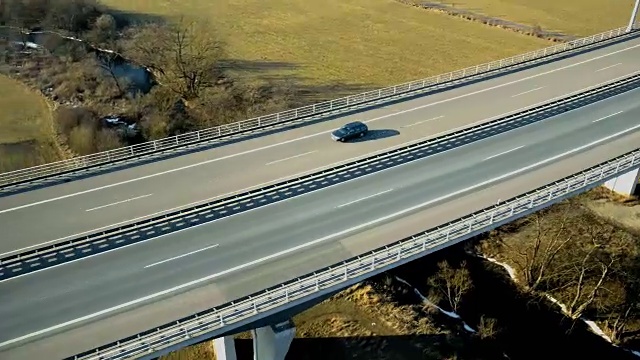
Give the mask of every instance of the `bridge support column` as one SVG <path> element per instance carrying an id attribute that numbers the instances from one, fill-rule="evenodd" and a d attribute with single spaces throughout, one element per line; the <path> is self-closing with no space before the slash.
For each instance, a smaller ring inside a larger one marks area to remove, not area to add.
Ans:
<path id="1" fill-rule="evenodd" d="M 631 195 L 635 192 L 640 176 L 640 169 L 634 169 L 630 171 L 610 180 L 605 182 L 604 186 L 615 192 L 626 195 Z"/>
<path id="2" fill-rule="evenodd" d="M 251 330 L 253 341 L 253 346 L 254 360 L 284 360 L 295 334 L 296 329 L 291 319 L 280 323 Z M 220 338 L 214 339 L 214 349 L 217 360 L 237 360 L 235 345 L 233 336 L 226 336 Z"/>
<path id="3" fill-rule="evenodd" d="M 225 337 L 214 339 L 214 349 L 216 356 L 216 360 L 237 360 L 236 352 L 235 348 L 235 344 L 233 336 L 225 336 Z"/>
<path id="4" fill-rule="evenodd" d="M 295 334 L 295 326 L 291 320 L 287 320 L 287 321 L 277 324 L 252 330 L 254 356 L 254 360 L 284 360 Z"/>

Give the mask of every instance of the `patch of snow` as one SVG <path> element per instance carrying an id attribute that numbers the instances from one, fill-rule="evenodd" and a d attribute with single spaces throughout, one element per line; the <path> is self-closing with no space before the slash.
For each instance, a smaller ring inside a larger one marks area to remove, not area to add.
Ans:
<path id="1" fill-rule="evenodd" d="M 610 337 L 606 335 L 600 327 L 593 321 L 585 319 L 583 319 L 583 320 L 591 330 L 591 331 L 605 339 L 607 341 L 611 343 L 612 343 L 612 341 Z"/>
<path id="2" fill-rule="evenodd" d="M 464 329 L 468 331 L 469 332 L 476 333 L 477 331 L 469 326 L 469 325 L 464 322 L 463 321 L 463 325 Z"/>
<path id="3" fill-rule="evenodd" d="M 560 307 L 562 312 L 565 314 L 568 314 L 568 310 L 565 305 L 558 300 L 554 298 L 554 297 L 550 295 L 545 293 L 545 297 L 553 303 Z"/>
<path id="4" fill-rule="evenodd" d="M 445 310 L 430 301 L 422 294 L 420 292 L 417 288 L 414 287 L 406 281 L 396 276 L 395 275 L 396 280 L 397 280 L 403 283 L 412 288 L 415 294 L 423 301 L 429 305 L 434 307 L 440 311 L 442 313 L 452 318 L 456 319 L 460 319 L 460 317 L 457 313 L 448 311 Z"/>
<path id="5" fill-rule="evenodd" d="M 461 319 L 460 315 L 456 313 L 451 311 L 447 311 L 429 301 L 417 288 L 414 288 L 407 282 L 397 277 L 395 278 L 413 288 L 414 292 L 421 299 L 428 304 L 438 309 L 442 313 L 452 318 L 457 319 Z M 463 320 L 463 325 L 464 329 L 475 334 L 476 330 L 471 327 L 465 322 Z"/>
<path id="6" fill-rule="evenodd" d="M 438 307 L 439 310 L 444 314 L 452 318 L 456 319 L 460 319 L 460 317 L 457 313 L 453 312 L 446 311 L 443 309 Z"/>
<path id="7" fill-rule="evenodd" d="M 491 262 L 504 268 L 512 279 L 517 282 L 517 278 L 515 269 L 509 265 L 505 263 L 501 262 L 496 259 L 488 257 L 480 256 L 481 257 Z"/>
<path id="8" fill-rule="evenodd" d="M 115 125 L 122 123 L 121 118 L 116 116 L 108 116 L 104 118 L 103 118 L 105 122 Z"/>
<path id="9" fill-rule="evenodd" d="M 630 350 L 632 354 L 636 355 L 636 356 L 640 357 L 640 351 Z"/>
<path id="10" fill-rule="evenodd" d="M 24 42 L 20 41 L 14 41 L 13 43 L 17 45 L 21 45 L 27 48 L 36 49 L 42 48 L 41 47 L 41 46 L 33 42 L 27 41 Z"/>
<path id="11" fill-rule="evenodd" d="M 395 279 L 400 282 L 405 284 L 406 285 L 410 287 L 412 287 L 408 282 L 403 279 L 399 278 L 400 277 L 395 276 Z"/>
<path id="12" fill-rule="evenodd" d="M 414 288 L 413 287 L 414 292 L 417 296 L 421 298 L 421 300 L 431 303 L 424 295 L 420 293 L 418 289 Z"/>
<path id="13" fill-rule="evenodd" d="M 611 338 L 604 333 L 604 332 L 594 321 L 581 317 L 580 319 L 588 326 L 593 333 L 600 336 L 608 342 L 613 344 Z M 545 297 L 555 304 L 560 307 L 561 311 L 568 316 L 568 310 L 566 306 L 558 300 L 549 294 L 545 294 Z"/>

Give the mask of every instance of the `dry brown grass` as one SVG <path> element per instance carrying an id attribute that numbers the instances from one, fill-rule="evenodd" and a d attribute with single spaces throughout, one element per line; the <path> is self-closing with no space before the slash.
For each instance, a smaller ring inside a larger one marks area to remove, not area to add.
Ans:
<path id="1" fill-rule="evenodd" d="M 48 109 L 44 99 L 17 81 L 0 75 L 0 110 L 0 125 L 3 129 L 0 133 L 0 143 L 16 143 L 36 139 L 40 137 L 45 129 L 49 126 L 50 117 L 48 113 Z"/>
<path id="2" fill-rule="evenodd" d="M 36 165 L 45 162 L 57 160 L 60 156 L 54 141 L 54 134 L 50 109 L 45 99 L 16 80 L 0 75 L 0 134 L 0 172 L 8 171 L 19 168 Z"/>
<path id="3" fill-rule="evenodd" d="M 344 83 L 383 86 L 420 78 L 524 52 L 549 45 L 548 41 L 437 13 L 428 12 L 393 0 L 351 0 L 347 2 L 340 0 L 311 1 L 291 0 L 236 0 L 231 2 L 220 0 L 103 0 L 104 4 L 123 10 L 165 16 L 183 15 L 188 18 L 210 21 L 226 43 L 231 57 L 236 59 L 294 64 L 295 68 L 274 70 L 278 75 L 299 77 L 312 84 Z"/>
<path id="4" fill-rule="evenodd" d="M 538 0 L 534 1 L 528 0 L 443 0 L 442 3 L 469 10 L 482 14 L 532 26 L 539 26 L 546 30 L 556 31 L 571 35 L 585 36 L 623 26 L 628 22 L 634 1 L 630 0 L 603 1 L 599 0 Z"/>
<path id="5" fill-rule="evenodd" d="M 206 342 L 197 345 L 191 346 L 182 350 L 173 352 L 167 355 L 160 358 L 162 360 L 216 360 L 216 358 L 212 343 L 213 342 Z"/>

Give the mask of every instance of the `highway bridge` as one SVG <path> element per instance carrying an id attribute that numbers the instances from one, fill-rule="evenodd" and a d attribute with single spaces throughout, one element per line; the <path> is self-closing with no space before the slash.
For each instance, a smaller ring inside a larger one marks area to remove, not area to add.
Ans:
<path id="1" fill-rule="evenodd" d="M 0 200 L 0 280 L 0 359 L 64 358 L 217 307 L 277 285 L 351 259 L 412 236 L 475 213 L 468 227 L 449 228 L 444 236 L 422 237 L 421 251 L 407 255 L 414 248 L 400 247 L 396 255 L 371 258 L 371 267 L 345 267 L 344 280 L 322 289 L 325 278 L 315 278 L 315 293 L 290 301 L 296 290 L 285 290 L 277 306 L 242 300 L 254 307 L 220 317 L 216 327 L 163 340 L 129 340 L 81 355 L 80 359 L 153 357 L 191 343 L 217 337 L 220 349 L 230 350 L 227 335 L 257 327 L 268 339 L 269 325 L 283 320 L 276 314 L 295 305 L 303 307 L 324 296 L 381 271 L 456 242 L 606 181 L 620 192 L 631 192 L 635 186 L 640 158 L 637 154 L 640 124 L 640 42 L 634 33 L 585 52 L 575 51 L 528 68 L 501 70 L 503 74 L 400 101 L 380 102 L 370 109 L 297 127 L 173 157 L 37 188 L 7 186 Z M 355 118 L 370 124 L 371 134 L 351 144 L 332 143 L 328 132 Z M 603 165 L 559 184 L 548 185 L 597 165 Z M 506 201 L 538 189 L 525 200 Z"/>

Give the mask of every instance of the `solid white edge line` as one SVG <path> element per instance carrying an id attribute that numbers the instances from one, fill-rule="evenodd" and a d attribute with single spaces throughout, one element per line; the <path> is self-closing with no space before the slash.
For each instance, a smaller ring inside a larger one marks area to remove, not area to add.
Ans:
<path id="1" fill-rule="evenodd" d="M 544 86 L 536 88 L 527 91 L 516 94 L 511 96 L 512 98 L 527 94 L 544 88 Z"/>
<path id="2" fill-rule="evenodd" d="M 592 121 L 593 123 L 601 121 L 606 119 L 620 114 L 624 112 L 625 111 L 619 111 L 617 112 Z"/>
<path id="3" fill-rule="evenodd" d="M 267 166 L 285 161 L 301 157 L 307 155 L 317 152 L 317 150 L 313 150 L 315 151 L 311 151 L 304 153 L 281 159 L 266 163 L 265 165 Z"/>
<path id="4" fill-rule="evenodd" d="M 336 208 L 340 208 L 353 204 L 372 198 L 389 192 L 395 190 L 393 189 L 387 189 L 389 190 L 382 191 L 356 200 L 345 203 L 336 207 Z"/>
<path id="5" fill-rule="evenodd" d="M 136 197 L 127 199 L 120 201 L 108 204 L 96 207 L 85 210 L 87 212 L 88 212 L 113 206 L 125 203 L 139 199 L 145 198 L 154 195 L 152 194 L 147 194 L 140 196 Z"/>
<path id="6" fill-rule="evenodd" d="M 124 224 L 131 223 L 165 213 L 212 201 L 216 199 L 226 197 L 253 189 L 257 189 L 273 183 L 299 177 L 305 174 L 311 174 L 320 170 L 337 166 L 339 164 L 345 164 L 359 159 L 363 156 L 370 156 L 387 152 L 393 149 L 400 148 L 407 145 L 427 140 L 429 138 L 423 138 L 406 142 L 399 145 L 393 145 L 381 150 L 343 160 L 298 173 L 293 176 L 289 175 L 240 190 L 231 192 L 167 209 L 161 211 L 131 219 L 126 220 L 113 224 L 90 230 L 29 246 L 19 249 L 10 251 L 0 254 L 0 257 L 8 255 L 64 240 L 74 237 L 85 235 L 94 232 L 103 230 Z M 432 139 L 464 129 L 473 127 L 484 123 L 493 119 L 501 118 L 513 113 L 532 107 L 539 106 L 549 101 L 547 100 L 535 104 L 511 111 L 495 116 L 479 120 L 473 123 L 460 126 L 456 128 L 446 130 L 431 136 Z M 618 78 L 623 78 L 635 73 L 633 72 Z M 587 107 L 599 102 L 597 102 L 584 106 Z M 620 94 L 613 96 L 614 98 Z M 586 89 L 584 88 L 577 91 Z M 595 86 L 603 84 L 601 83 Z"/>
<path id="7" fill-rule="evenodd" d="M 482 182 L 470 187 L 453 192 L 406 209 L 371 221 L 285 250 L 228 269 L 163 291 L 140 298 L 78 318 L 10 340 L 0 343 L 0 348 L 20 341 L 84 321 L 143 302 L 207 281 L 259 264 L 290 253 L 296 252 L 300 250 L 349 233 L 404 214 L 476 189 L 524 172 L 566 156 L 583 150 L 640 128 L 640 124 L 592 142 L 519 169 Z"/>
<path id="8" fill-rule="evenodd" d="M 613 65 L 612 65 L 604 67 L 605 68 L 601 68 L 595 71 L 596 72 L 604 71 L 605 70 L 622 65 L 622 63 L 618 63 Z"/>
<path id="9" fill-rule="evenodd" d="M 444 115 L 440 115 L 442 116 L 439 116 L 425 120 L 424 120 L 414 123 L 408 125 L 402 126 L 402 128 L 406 128 L 422 124 L 428 122 L 444 118 Z"/>
<path id="10" fill-rule="evenodd" d="M 177 256 L 170 258 L 157 262 L 147 265 L 143 268 L 148 268 L 168 262 L 174 260 L 188 256 L 220 246 L 218 245 L 220 244 L 215 244 L 210 246 L 203 248 L 187 253 Z"/>
<path id="11" fill-rule="evenodd" d="M 493 155 L 490 156 L 485 158 L 484 161 L 492 159 L 502 155 L 504 155 L 522 148 L 525 146 L 523 145 L 512 149 Z"/>
<path id="12" fill-rule="evenodd" d="M 23 205 L 8 209 L 0 210 L 0 214 L 25 208 L 50 202 L 84 194 L 133 182 L 171 173 L 227 159 L 260 151 L 282 145 L 299 141 L 332 132 L 334 129 L 325 131 L 300 137 L 282 142 L 261 147 L 201 162 L 148 175 L 111 184 L 93 188 L 78 192 L 39 201 Z M 486 92 L 539 77 L 581 65 L 636 48 L 640 47 L 640 43 L 632 46 L 575 63 L 558 68 L 487 88 L 469 93 L 445 99 L 431 103 L 374 118 L 363 122 L 367 123 L 425 108 Z M 585 87 L 587 88 L 593 85 Z"/>

